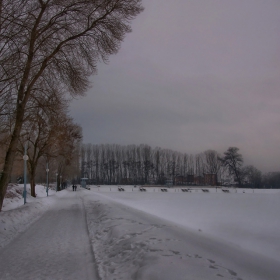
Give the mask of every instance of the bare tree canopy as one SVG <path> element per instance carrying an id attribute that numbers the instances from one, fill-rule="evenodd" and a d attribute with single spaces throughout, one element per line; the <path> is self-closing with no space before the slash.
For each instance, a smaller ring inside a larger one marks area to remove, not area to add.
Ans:
<path id="1" fill-rule="evenodd" d="M 117 52 L 126 33 L 131 31 L 130 21 L 142 11 L 141 0 L 12 0 L 1 0 L 0 5 L 0 97 L 3 98 L 7 95 L 12 95 L 14 103 L 11 109 L 14 115 L 14 122 L 9 145 L 7 149 L 4 166 L 0 182 L 0 211 L 6 190 L 9 176 L 15 156 L 21 129 L 23 123 L 26 106 L 31 96 L 35 97 L 44 89 L 52 88 L 58 93 L 68 92 L 74 95 L 83 94 L 88 86 L 88 77 L 96 72 L 96 65 L 99 60 L 107 61 L 109 56 Z"/>
<path id="2" fill-rule="evenodd" d="M 22 157 L 24 154 L 24 147 L 27 143 L 27 154 L 29 158 L 27 165 L 29 174 L 29 178 L 31 190 L 31 196 L 35 197 L 35 177 L 38 164 L 43 156 L 48 163 L 50 159 L 61 157 L 66 165 L 71 159 L 75 146 L 82 138 L 81 128 L 67 115 L 67 102 L 60 96 L 51 96 L 48 100 L 41 100 L 39 97 L 35 100 L 31 98 L 25 116 L 18 147 L 19 153 Z"/>
<path id="3" fill-rule="evenodd" d="M 204 152 L 205 164 L 205 170 L 207 173 L 216 174 L 219 172 L 221 165 L 221 161 L 219 160 L 219 156 L 217 152 L 214 150 L 208 150 Z"/>
<path id="4" fill-rule="evenodd" d="M 107 61 L 108 56 L 117 52 L 126 33 L 131 31 L 129 23 L 142 9 L 140 5 L 141 0 L 105 0 L 97 1 L 89 0 L 79 1 L 69 0 L 65 1 L 61 0 L 36 1 L 32 0 L 18 1 L 3 0 L 1 15 L 1 32 L 0 36 L 1 48 L 1 70 L 0 74 L 1 90 L 11 84 L 16 91 L 20 90 L 19 101 L 24 101 L 26 96 L 40 82 L 44 82 L 47 77 L 65 86 L 72 94 L 80 94 L 86 89 L 88 76 L 95 72 L 98 59 Z"/>
<path id="5" fill-rule="evenodd" d="M 260 188 L 262 183 L 262 174 L 260 170 L 259 170 L 255 167 L 251 165 L 247 166 L 245 166 L 242 170 L 243 184 L 254 188 Z"/>
<path id="6" fill-rule="evenodd" d="M 235 179 L 238 183 L 240 186 L 242 183 L 242 171 L 243 159 L 242 155 L 238 152 L 239 150 L 239 148 L 235 147 L 229 147 L 227 151 L 225 152 L 224 153 L 224 157 L 220 158 L 221 161 L 224 166 L 228 168 L 229 173 L 234 176 Z"/>

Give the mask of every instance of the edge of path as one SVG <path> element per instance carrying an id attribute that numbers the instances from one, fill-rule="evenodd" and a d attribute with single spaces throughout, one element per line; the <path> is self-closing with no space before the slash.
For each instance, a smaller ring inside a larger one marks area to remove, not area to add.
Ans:
<path id="1" fill-rule="evenodd" d="M 94 247 L 92 233 L 90 230 L 89 223 L 90 225 L 90 220 L 89 220 L 86 208 L 84 199 L 84 195 L 81 195 L 80 198 L 82 202 L 82 204 L 84 215 L 86 227 L 87 232 L 89 240 L 91 246 L 90 247 L 92 248 L 90 248 L 95 265 L 96 271 L 97 280 L 103 280 L 103 278 L 101 276 L 101 268 L 97 261 L 95 252 Z"/>

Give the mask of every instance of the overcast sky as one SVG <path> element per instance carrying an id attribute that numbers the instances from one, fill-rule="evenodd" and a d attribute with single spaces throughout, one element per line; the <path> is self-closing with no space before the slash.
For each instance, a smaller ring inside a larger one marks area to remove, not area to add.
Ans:
<path id="1" fill-rule="evenodd" d="M 100 144 L 113 143 L 124 145 L 131 144 L 147 144 L 153 147 L 161 147 L 194 154 L 210 149 L 223 153 L 228 147 L 235 146 L 239 148 L 246 164 L 253 164 L 263 172 L 280 170 L 280 0 L 142 0 L 145 10 L 132 23 L 132 32 L 127 35 L 118 54 L 110 57 L 110 61 L 107 65 L 99 63 L 98 74 L 92 77 L 92 88 L 87 92 L 87 96 L 71 103 L 71 116 L 83 127 L 84 143 Z"/>

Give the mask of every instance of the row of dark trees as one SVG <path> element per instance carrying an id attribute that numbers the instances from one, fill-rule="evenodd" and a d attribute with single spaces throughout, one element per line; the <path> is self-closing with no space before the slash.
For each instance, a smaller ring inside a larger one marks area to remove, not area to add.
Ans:
<path id="1" fill-rule="evenodd" d="M 30 164 L 31 177 L 35 171 L 32 163 L 36 163 L 39 154 L 35 140 L 40 132 L 40 143 L 49 136 L 51 140 L 45 146 L 43 154 L 48 158 L 57 150 L 60 142 L 68 137 L 67 132 L 62 132 L 51 148 L 49 143 L 58 137 L 53 137 L 53 127 L 60 131 L 61 125 L 56 121 L 67 119 L 67 115 L 63 114 L 65 107 L 61 110 L 55 103 L 62 104 L 67 107 L 67 98 L 84 94 L 89 85 L 89 77 L 96 72 L 97 62 L 101 60 L 107 61 L 109 56 L 117 52 L 126 33 L 131 31 L 130 22 L 142 11 L 141 0 L 103 0 L 97 1 L 84 0 L 0 0 L 0 129 L 0 135 L 3 145 L 3 158 L 0 162 L 1 173 L 0 180 L 0 212 L 15 161 L 23 143 L 27 141 L 33 148 Z M 48 136 L 41 131 L 46 128 Z M 70 123 L 71 128 L 76 124 Z M 72 148 L 67 145 L 66 150 Z M 64 124 L 70 122 L 69 118 Z M 36 124 L 34 129 L 34 120 Z"/>
<path id="2" fill-rule="evenodd" d="M 280 172 L 270 172 L 268 173 L 263 175 L 262 180 L 262 187 L 267 188 L 275 189 L 279 189 L 280 187 Z"/>
<path id="3" fill-rule="evenodd" d="M 262 187 L 265 183 L 265 178 L 268 178 L 268 174 L 264 177 L 258 169 L 253 166 L 243 166 L 243 158 L 237 147 L 230 147 L 221 156 L 217 151 L 209 150 L 195 155 L 177 152 L 172 150 L 158 148 L 152 148 L 147 145 L 131 145 L 127 146 L 115 145 L 100 145 L 84 144 L 81 148 L 80 156 L 81 176 L 89 179 L 89 183 L 98 184 L 165 184 L 166 180 L 172 180 L 176 185 L 176 177 L 180 176 L 186 178 L 190 175 L 198 176 L 202 177 L 206 174 L 216 174 L 219 184 L 235 184 L 239 186 L 244 186 L 256 188 Z M 266 183 L 267 187 L 276 185 Z"/>
<path id="4" fill-rule="evenodd" d="M 63 175 L 65 167 L 70 164 L 77 150 L 82 139 L 82 132 L 81 127 L 74 122 L 67 112 L 67 106 L 68 102 L 61 96 L 54 94 L 47 96 L 37 94 L 36 99 L 31 98 L 25 111 L 23 124 L 18 139 L 18 143 L 16 153 L 16 157 L 14 163 L 22 162 L 23 155 L 26 151 L 28 158 L 27 164 L 29 181 L 31 186 L 31 195 L 35 197 L 35 178 L 38 166 L 44 162 L 44 169 L 46 172 L 46 163 L 57 171 L 59 179 Z M 0 154 L 4 155 L 8 148 L 11 139 L 11 135 L 14 125 L 14 116 L 10 110 L 7 114 L 2 112 L 0 118 L 1 123 L 0 134 Z M 13 164 L 13 170 L 12 174 L 21 174 L 22 170 L 16 170 L 16 164 Z M 3 163 L 4 159 L 0 157 L 0 167 Z"/>

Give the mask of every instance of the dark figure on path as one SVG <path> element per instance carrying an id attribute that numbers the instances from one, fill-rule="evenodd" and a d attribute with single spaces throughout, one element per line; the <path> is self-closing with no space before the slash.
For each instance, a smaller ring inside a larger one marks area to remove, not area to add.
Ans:
<path id="1" fill-rule="evenodd" d="M 77 189 L 77 185 L 74 185 L 75 192 Z"/>
<path id="2" fill-rule="evenodd" d="M 74 192 L 75 188 L 75 185 L 74 184 L 72 186 Z"/>

